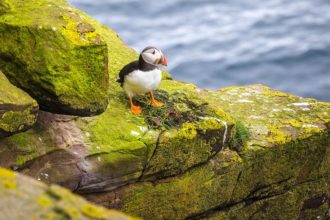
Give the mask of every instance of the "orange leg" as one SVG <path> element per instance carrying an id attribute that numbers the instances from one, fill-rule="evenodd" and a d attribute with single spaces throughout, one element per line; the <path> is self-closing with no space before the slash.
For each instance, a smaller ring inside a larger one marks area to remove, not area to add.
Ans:
<path id="1" fill-rule="evenodd" d="M 131 111 L 134 115 L 138 115 L 141 114 L 142 110 L 143 109 L 139 106 L 135 106 L 133 103 L 133 98 L 131 97 L 129 97 L 131 109 Z"/>
<path id="2" fill-rule="evenodd" d="M 150 94 L 151 101 L 151 105 L 155 107 L 160 107 L 164 105 L 164 103 L 156 101 L 154 98 L 153 92 L 152 91 L 148 94 Z"/>

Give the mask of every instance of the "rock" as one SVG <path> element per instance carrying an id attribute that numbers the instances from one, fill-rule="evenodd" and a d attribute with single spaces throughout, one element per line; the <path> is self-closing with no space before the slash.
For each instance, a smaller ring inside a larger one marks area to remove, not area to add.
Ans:
<path id="1" fill-rule="evenodd" d="M 26 219 L 94 219 L 129 220 L 135 219 L 117 211 L 107 209 L 94 205 L 64 189 L 55 185 L 48 186 L 40 182 L 16 173 L 0 168 L 0 205 L 1 219 L 9 219 L 13 220 Z"/>
<path id="2" fill-rule="evenodd" d="M 26 174 L 49 183 L 57 183 L 79 193 L 101 192 L 112 190 L 132 182 L 143 180 L 153 180 L 181 174 L 197 165 L 205 163 L 213 156 L 222 150 L 223 146 L 229 143 L 233 132 L 233 120 L 220 110 L 207 105 L 198 98 L 193 86 L 189 85 L 182 88 L 175 89 L 175 96 L 170 89 L 160 91 L 156 96 L 168 105 L 160 109 L 148 107 L 147 100 L 140 99 L 140 104 L 144 106 L 144 116 L 133 116 L 129 110 L 126 97 L 117 90 L 118 94 L 116 98 L 110 99 L 110 106 L 105 113 L 94 117 L 83 118 L 71 116 L 58 115 L 41 111 L 35 126 L 27 132 L 0 140 L 0 165 L 9 168 L 14 168 Z M 161 125 L 156 125 L 151 121 L 155 118 L 159 119 Z"/>
<path id="3" fill-rule="evenodd" d="M 94 21 L 73 9 L 66 1 L 38 0 L 25 1 L 21 0 L 6 0 L 0 2 L 0 68 L 13 83 L 24 90 L 37 100 L 41 109 L 53 112 L 77 115 L 93 115 L 103 112 L 107 106 L 107 91 L 109 86 L 108 65 L 108 50 L 107 45 L 93 25 Z"/>
<path id="4" fill-rule="evenodd" d="M 305 219 L 311 219 L 328 216 L 330 188 L 328 184 L 330 180 L 330 172 L 328 168 L 330 164 L 330 104 L 321 102 L 311 99 L 304 99 L 291 95 L 273 90 L 267 87 L 259 85 L 226 88 L 217 92 L 207 91 L 201 91 L 201 95 L 211 104 L 219 106 L 236 119 L 236 124 L 240 123 L 247 128 L 249 135 L 243 133 L 247 130 L 237 129 L 231 147 L 217 153 L 206 163 L 195 166 L 183 174 L 155 180 L 135 183 L 110 192 L 86 195 L 90 200 L 109 207 L 114 207 L 129 213 L 138 215 L 148 219 L 294 219 L 298 219 L 301 215 Z M 235 145 L 244 145 L 236 149 Z M 164 81 L 163 86 L 170 82 Z"/>
<path id="5" fill-rule="evenodd" d="M 35 123 L 37 118 L 38 106 L 37 102 L 24 92 L 11 84 L 0 70 L 0 138 L 24 131 L 31 127 Z"/>

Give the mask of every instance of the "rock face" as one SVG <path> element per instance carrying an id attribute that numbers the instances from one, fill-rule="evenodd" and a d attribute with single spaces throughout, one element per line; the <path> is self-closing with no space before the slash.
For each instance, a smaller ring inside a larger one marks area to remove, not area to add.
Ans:
<path id="1" fill-rule="evenodd" d="M 298 219 L 313 219 L 319 216 L 323 219 L 329 218 L 330 172 L 330 104 L 321 102 L 311 99 L 304 99 L 273 90 L 267 87 L 259 85 L 227 88 L 216 92 L 203 91 L 199 94 L 211 104 L 221 107 L 226 112 L 236 119 L 236 134 L 230 148 L 226 148 L 212 157 L 208 162 L 192 168 L 180 175 L 162 178 L 152 181 L 143 181 L 126 186 L 111 192 L 86 196 L 91 200 L 109 207 L 116 207 L 129 213 L 133 213 L 148 219 Z M 168 82 L 164 81 L 164 88 Z"/>
<path id="2" fill-rule="evenodd" d="M 85 200 L 60 187 L 54 185 L 48 186 L 32 179 L 10 171 L 0 168 L 0 205 L 1 219 L 9 219 L 13 220 L 28 219 L 98 219 L 121 220 L 131 220 L 136 219 L 115 211 L 106 209 L 89 203 Z"/>
<path id="3" fill-rule="evenodd" d="M 13 134 L 24 131 L 31 127 L 35 123 L 37 118 L 38 106 L 37 102 L 34 100 L 27 94 L 21 90 L 10 84 L 10 83 L 0 70 L 0 138 Z"/>
<path id="4" fill-rule="evenodd" d="M 108 62 L 107 45 L 93 25 L 89 18 L 76 15 L 65 1 L 39 0 L 26 1 L 22 0 L 5 0 L 0 2 L 0 68 L 14 84 L 27 92 L 39 102 L 40 108 L 52 112 L 79 115 L 93 115 L 104 111 L 107 107 L 108 71 Z"/>
<path id="5" fill-rule="evenodd" d="M 122 89 L 115 81 L 120 70 L 124 65 L 137 58 L 137 54 L 126 47 L 116 34 L 76 9 L 68 8 L 70 17 L 80 21 L 88 21 L 105 44 L 109 62 L 108 69 L 110 85 L 109 94 L 109 106 L 103 114 L 92 117 L 81 117 L 61 115 L 40 111 L 36 124 L 29 130 L 0 140 L 0 166 L 13 169 L 48 183 L 56 183 L 83 195 L 90 200 L 108 207 L 119 209 L 131 214 L 149 219 L 300 219 L 329 218 L 330 172 L 330 104 L 302 98 L 277 91 L 261 85 L 227 88 L 217 91 L 202 90 L 193 85 L 175 81 L 164 78 L 156 95 L 158 99 L 166 104 L 164 108 L 154 108 L 149 106 L 149 100 L 142 96 L 135 101 L 144 108 L 141 116 L 133 116 L 129 110 L 127 98 Z M 12 8 L 12 1 L 2 1 L 1 14 Z M 43 7 L 52 7 L 58 3 L 48 0 L 36 5 Z M 17 1 L 27 8 L 28 3 Z M 22 64 L 7 60 L 18 66 Z M 12 77 L 13 82 L 19 83 Z"/>
<path id="6" fill-rule="evenodd" d="M 126 98 L 123 94 L 110 101 L 111 106 L 103 115 L 87 118 L 82 118 L 71 116 L 57 115 L 45 112 L 40 112 L 36 125 L 28 131 L 11 137 L 0 140 L 0 165 L 9 168 L 14 168 L 26 174 L 50 183 L 57 183 L 79 193 L 100 192 L 115 189 L 128 183 L 144 180 L 153 180 L 164 177 L 177 175 L 185 172 L 195 166 L 206 162 L 223 148 L 230 140 L 233 133 L 233 120 L 219 109 L 207 105 L 198 98 L 193 86 L 187 85 L 185 89 L 175 88 L 175 96 L 170 89 L 160 91 L 158 95 L 161 100 L 167 103 L 167 107 L 160 109 L 148 108 L 145 100 L 140 100 L 141 105 L 145 106 L 144 115 L 140 117 L 134 116 L 129 111 Z"/>

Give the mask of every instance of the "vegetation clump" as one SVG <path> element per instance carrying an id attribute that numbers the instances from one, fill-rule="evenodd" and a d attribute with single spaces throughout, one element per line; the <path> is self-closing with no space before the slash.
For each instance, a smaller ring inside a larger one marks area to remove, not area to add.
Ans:
<path id="1" fill-rule="evenodd" d="M 237 120 L 236 121 L 236 128 L 235 135 L 231 142 L 231 145 L 234 150 L 239 151 L 241 150 L 248 139 L 250 138 L 251 134 L 249 130 L 241 121 Z"/>
<path id="2" fill-rule="evenodd" d="M 148 96 L 140 96 L 135 99 L 138 105 L 142 106 L 143 110 L 143 116 L 147 124 L 150 129 L 158 129 L 162 128 L 166 129 L 175 128 L 179 128 L 183 124 L 187 122 L 192 122 L 199 121 L 202 116 L 206 114 L 202 111 L 203 106 L 192 105 L 192 103 L 186 102 L 183 100 L 178 100 L 175 98 L 170 98 L 168 93 L 162 90 L 155 92 L 156 99 L 159 101 L 164 103 L 164 106 L 156 108 L 150 105 L 150 100 Z"/>

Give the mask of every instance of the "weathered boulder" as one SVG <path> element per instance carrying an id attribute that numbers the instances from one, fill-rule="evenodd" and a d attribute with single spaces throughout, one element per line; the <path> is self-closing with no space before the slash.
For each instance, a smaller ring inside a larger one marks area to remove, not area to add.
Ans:
<path id="1" fill-rule="evenodd" d="M 28 219 L 98 219 L 121 220 L 131 220 L 135 219 L 119 212 L 118 211 L 110 210 L 94 205 L 64 189 L 55 185 L 48 186 L 40 182 L 16 173 L 0 168 L 0 204 L 1 219 L 9 219 L 13 220 Z"/>
<path id="2" fill-rule="evenodd" d="M 237 132 L 231 146 L 212 157 L 207 163 L 195 166 L 183 174 L 152 181 L 143 181 L 125 186 L 113 191 L 99 194 L 91 194 L 87 196 L 90 200 L 109 207 L 115 207 L 130 213 L 142 216 L 147 219 L 299 219 L 329 218 L 330 172 L 330 104 L 321 102 L 311 99 L 304 99 L 273 90 L 267 87 L 259 85 L 254 86 L 226 88 L 217 92 L 207 91 L 201 91 L 201 95 L 209 102 L 219 106 L 232 115 L 236 120 Z M 167 84 L 172 82 L 163 81 L 163 87 L 167 88 Z"/>
<path id="3" fill-rule="evenodd" d="M 222 149 L 230 140 L 233 134 L 233 120 L 220 110 L 209 106 L 197 97 L 198 93 L 190 86 L 192 91 L 175 89 L 175 96 L 171 90 L 163 90 L 158 93 L 158 98 L 167 103 L 166 107 L 158 109 L 148 107 L 147 100 L 140 99 L 140 103 L 145 109 L 143 116 L 133 116 L 129 110 L 125 95 L 118 92 L 117 97 L 110 100 L 111 106 L 102 114 L 94 117 L 82 118 L 71 116 L 58 115 L 40 111 L 36 125 L 28 131 L 11 137 L 0 140 L 0 165 L 8 168 L 12 168 L 46 182 L 59 184 L 77 192 L 101 192 L 115 189 L 128 183 L 144 180 L 158 179 L 183 173 L 197 165 L 205 163 Z"/>
<path id="4" fill-rule="evenodd" d="M 24 92 L 11 84 L 0 70 L 0 138 L 24 131 L 31 127 L 35 123 L 37 119 L 38 106 L 37 102 Z"/>
<path id="5" fill-rule="evenodd" d="M 33 0 L 29 1 L 19 0 L 2 0 L 0 4 L 0 68 L 14 84 L 27 92 L 38 101 L 41 109 L 53 112 L 77 115 L 91 115 L 103 112 L 107 106 L 107 91 L 109 86 L 107 45 L 88 17 L 79 16 L 79 13 L 73 12 L 69 4 L 61 0 Z"/>

